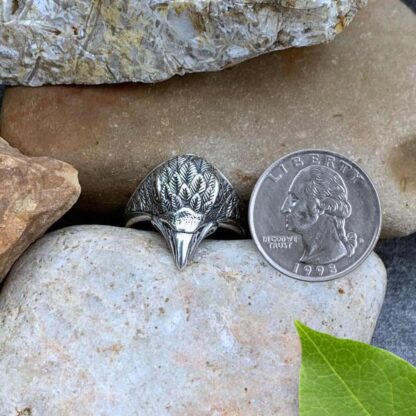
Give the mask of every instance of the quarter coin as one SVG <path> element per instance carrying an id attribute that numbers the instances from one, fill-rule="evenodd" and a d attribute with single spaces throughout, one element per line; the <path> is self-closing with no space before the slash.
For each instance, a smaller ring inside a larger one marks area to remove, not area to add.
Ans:
<path id="1" fill-rule="evenodd" d="M 325 150 L 302 150 L 285 156 L 271 165 L 258 180 L 250 200 L 249 213 L 250 230 L 256 246 L 271 265 L 281 272 L 296 279 L 313 282 L 327 281 L 341 277 L 358 267 L 372 251 L 380 234 L 382 213 L 378 194 L 372 182 L 364 171 L 354 162 L 339 154 Z"/>

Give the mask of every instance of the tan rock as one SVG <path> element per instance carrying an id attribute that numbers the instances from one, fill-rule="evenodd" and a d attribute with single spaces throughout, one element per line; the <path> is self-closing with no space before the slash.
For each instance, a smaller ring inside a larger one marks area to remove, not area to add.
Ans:
<path id="1" fill-rule="evenodd" d="M 13 264 L 29 245 L 39 237 L 75 203 L 80 193 L 80 188 L 77 176 L 77 172 L 72 166 L 60 161 L 45 157 L 28 157 L 23 155 L 16 149 L 9 146 L 6 141 L 0 138 L 0 225 L 1 229 L 0 238 L 0 281 L 3 279 Z"/>
<path id="2" fill-rule="evenodd" d="M 258 177 L 270 163 L 288 152 L 303 148 L 319 147 L 341 152 L 357 161 L 370 175 L 379 189 L 384 209 L 384 236 L 403 235 L 416 231 L 416 73 L 414 59 L 416 55 L 416 17 L 404 4 L 395 0 L 371 0 L 368 7 L 360 12 L 351 26 L 331 44 L 286 51 L 264 56 L 219 73 L 195 74 L 156 85 L 128 85 L 100 87 L 47 87 L 38 89 L 18 88 L 6 89 L 1 125 L 2 135 L 31 155 L 46 154 L 70 162 L 79 169 L 83 193 L 79 208 L 86 213 L 120 216 L 124 205 L 140 179 L 154 166 L 178 153 L 195 153 L 205 157 L 223 171 L 247 200 Z"/>

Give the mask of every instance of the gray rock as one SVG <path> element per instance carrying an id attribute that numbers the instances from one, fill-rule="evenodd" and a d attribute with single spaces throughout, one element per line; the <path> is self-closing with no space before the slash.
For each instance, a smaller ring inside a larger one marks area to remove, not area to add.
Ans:
<path id="1" fill-rule="evenodd" d="M 414 365 L 416 365 L 416 299 L 415 295 L 416 291 L 416 234 L 405 238 L 380 241 L 376 249 L 386 266 L 388 277 L 386 297 L 382 310 L 374 335 L 372 343 L 377 346 L 388 350 L 400 356 Z"/>
<path id="2" fill-rule="evenodd" d="M 292 47 L 307 46 L 332 40 L 349 23 L 366 0 L 221 0 L 170 0 L 112 1 L 90 0 L 59 2 L 52 0 L 28 1 L 4 0 L 0 17 L 0 79 L 5 83 L 31 85 L 80 83 L 94 84 L 132 81 L 151 82 L 164 80 L 176 74 L 217 70 L 270 51 Z"/>
<path id="3" fill-rule="evenodd" d="M 384 296 L 386 279 L 384 266 L 374 253 L 351 275 L 336 281 L 318 284 L 300 282 L 281 275 L 265 263 L 251 241 L 205 241 L 199 250 L 196 261 L 182 272 L 177 272 L 164 242 L 158 234 L 105 226 L 84 226 L 64 229 L 48 235 L 34 245 L 16 264 L 6 282 L 0 297 L 0 375 L 0 414 L 7 415 L 25 411 L 34 416 L 78 415 L 145 416 L 184 415 L 229 415 L 240 416 L 297 415 L 297 380 L 300 361 L 299 341 L 293 326 L 295 318 L 319 330 L 367 342 L 371 337 Z"/>

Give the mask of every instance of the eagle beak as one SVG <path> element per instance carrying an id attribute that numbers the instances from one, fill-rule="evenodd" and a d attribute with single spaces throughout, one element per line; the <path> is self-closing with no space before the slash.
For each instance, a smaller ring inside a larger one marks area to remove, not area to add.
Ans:
<path id="1" fill-rule="evenodd" d="M 211 222 L 194 232 L 188 231 L 189 232 L 175 230 L 155 216 L 152 220 L 153 225 L 159 230 L 164 237 L 173 255 L 176 266 L 180 270 L 184 269 L 192 258 L 196 249 L 202 240 L 217 229 L 218 225 L 215 223 Z"/>
<path id="2" fill-rule="evenodd" d="M 198 241 L 198 236 L 193 233 L 178 232 L 174 232 L 170 234 L 169 244 L 174 256 L 175 263 L 179 270 L 183 269 L 187 266 L 188 262 L 192 257 L 193 252 L 197 245 Z"/>

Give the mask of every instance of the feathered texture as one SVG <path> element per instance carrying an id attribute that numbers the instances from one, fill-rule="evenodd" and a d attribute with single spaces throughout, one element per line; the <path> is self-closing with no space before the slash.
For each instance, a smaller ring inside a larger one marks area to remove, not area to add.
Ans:
<path id="1" fill-rule="evenodd" d="M 240 203 L 239 197 L 230 185 L 218 170 L 205 160 L 199 157 L 191 155 L 184 155 L 175 157 L 154 170 L 139 186 L 127 205 L 126 214 L 130 216 L 135 213 L 158 215 L 163 218 L 183 208 L 187 208 L 204 217 L 205 221 L 213 221 L 220 222 L 230 220 L 238 221 L 241 215 L 239 207 Z"/>
<path id="2" fill-rule="evenodd" d="M 244 234 L 240 224 L 240 201 L 238 196 L 224 176 L 215 168 L 202 158 L 190 154 L 173 158 L 153 170 L 139 186 L 132 196 L 126 208 L 127 225 L 149 219 L 157 230 L 163 235 L 172 253 L 178 268 L 183 269 L 187 264 L 201 241 L 222 225 Z"/>

